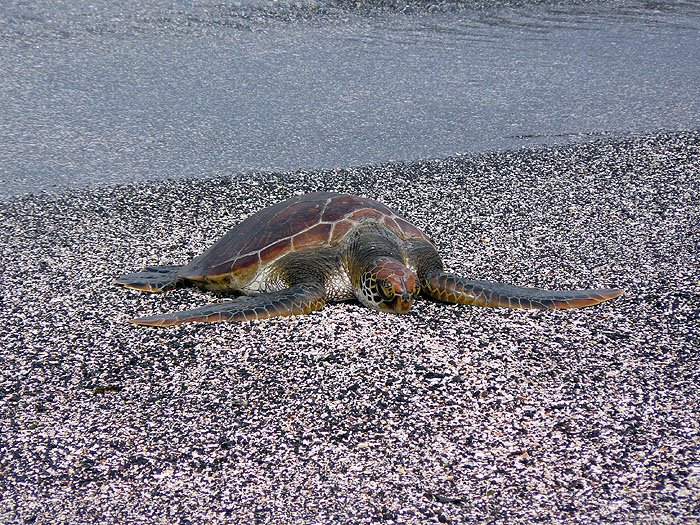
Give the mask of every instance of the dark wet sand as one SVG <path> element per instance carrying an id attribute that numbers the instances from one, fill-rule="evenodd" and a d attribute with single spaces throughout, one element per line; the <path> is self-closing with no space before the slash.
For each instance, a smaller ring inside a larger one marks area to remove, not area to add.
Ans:
<path id="1" fill-rule="evenodd" d="M 180 181 L 21 198 L 0 203 L 2 263 L 0 330 L 0 521 L 4 523 L 371 523 L 553 522 L 684 523 L 700 518 L 700 133 L 676 133 L 617 139 L 582 145 L 345 170 Z M 346 191 L 370 196 L 395 207 L 434 238 L 450 270 L 475 277 L 549 288 L 621 286 L 626 295 L 605 305 L 578 311 L 530 312 L 472 308 L 419 301 L 409 316 L 381 314 L 354 304 L 335 304 L 309 316 L 242 324 L 186 325 L 164 330 L 126 325 L 129 317 L 205 304 L 213 296 L 187 289 L 157 297 L 111 287 L 113 277 L 148 264 L 182 263 L 203 250 L 243 217 L 294 193 L 320 190 Z"/>

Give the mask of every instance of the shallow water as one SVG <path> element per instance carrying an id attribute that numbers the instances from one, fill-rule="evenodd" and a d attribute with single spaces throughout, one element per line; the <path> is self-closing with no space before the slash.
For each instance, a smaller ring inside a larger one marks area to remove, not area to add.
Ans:
<path id="1" fill-rule="evenodd" d="M 75 0 L 56 3 L 30 2 L 0 6 L 0 198 L 34 191 L 177 177 L 193 177 L 254 170 L 288 170 L 360 165 L 581 140 L 600 135 L 700 128 L 700 4 L 693 2 L 615 2 L 415 4 L 410 9 L 398 4 L 359 8 L 344 2 L 304 3 L 83 2 Z"/>

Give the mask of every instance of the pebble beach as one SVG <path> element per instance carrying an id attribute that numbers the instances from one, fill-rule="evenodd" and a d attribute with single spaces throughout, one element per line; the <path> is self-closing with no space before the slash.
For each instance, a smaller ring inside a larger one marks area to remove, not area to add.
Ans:
<path id="1" fill-rule="evenodd" d="M 230 173 L 207 179 L 173 180 L 12 197 L 0 203 L 1 256 L 0 357 L 0 523 L 534 523 L 692 523 L 700 518 L 700 131 L 605 137 L 592 142 L 343 169 L 278 173 Z M 574 311 L 509 311 L 417 301 L 408 316 L 383 314 L 354 303 L 331 304 L 311 315 L 245 323 L 192 324 L 163 329 L 132 326 L 127 318 L 200 306 L 224 297 L 187 288 L 158 296 L 113 287 L 115 277 L 154 264 L 182 264 L 200 253 L 246 216 L 293 195 L 313 191 L 343 191 L 376 199 L 403 214 L 433 239 L 450 271 L 471 277 L 551 289 L 622 287 L 625 295 L 600 306 Z"/>

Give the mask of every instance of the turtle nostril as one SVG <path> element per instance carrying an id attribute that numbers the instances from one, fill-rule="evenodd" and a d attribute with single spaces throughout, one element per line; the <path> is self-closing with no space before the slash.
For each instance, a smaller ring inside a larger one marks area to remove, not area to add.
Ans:
<path id="1" fill-rule="evenodd" d="M 393 307 L 393 311 L 397 313 L 405 313 L 409 311 L 411 306 L 412 301 L 412 297 L 410 293 L 404 293 L 397 295 Z"/>

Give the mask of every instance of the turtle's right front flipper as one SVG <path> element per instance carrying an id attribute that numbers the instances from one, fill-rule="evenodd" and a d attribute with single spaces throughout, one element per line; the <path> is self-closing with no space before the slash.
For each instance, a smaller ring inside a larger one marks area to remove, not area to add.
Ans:
<path id="1" fill-rule="evenodd" d="M 185 280 L 178 276 L 183 266 L 162 266 L 146 267 L 143 271 L 124 275 L 114 281 L 114 285 L 150 292 L 164 292 L 169 291 L 185 284 Z"/>
<path id="2" fill-rule="evenodd" d="M 580 308 L 595 305 L 618 296 L 624 292 L 620 289 L 602 289 L 580 290 L 550 291 L 533 288 L 521 287 L 481 280 L 470 280 L 443 272 L 434 272 L 421 279 L 421 290 L 432 298 L 445 302 L 467 304 L 486 307 L 501 307 L 515 309 L 561 309 Z"/>
<path id="3" fill-rule="evenodd" d="M 192 322 L 246 321 L 273 317 L 306 314 L 323 307 L 326 301 L 325 291 L 323 285 L 307 284 L 301 284 L 280 291 L 257 295 L 240 297 L 234 300 L 211 304 L 189 310 L 134 319 L 129 321 L 134 324 L 153 326 L 168 326 Z"/>

